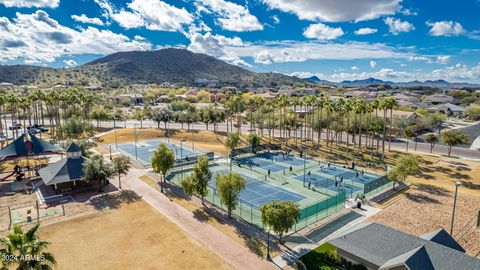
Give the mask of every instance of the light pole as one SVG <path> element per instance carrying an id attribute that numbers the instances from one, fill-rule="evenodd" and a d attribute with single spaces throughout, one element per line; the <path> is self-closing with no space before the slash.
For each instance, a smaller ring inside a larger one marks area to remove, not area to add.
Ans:
<path id="1" fill-rule="evenodd" d="M 270 261 L 272 260 L 270 254 L 270 232 L 268 229 L 267 234 L 267 251 L 266 260 Z"/>
<path id="2" fill-rule="evenodd" d="M 183 155 L 183 142 L 187 141 L 184 139 L 180 141 L 180 158 L 181 170 L 183 170 L 183 164 L 182 157 L 183 159 L 182 153 Z"/>
<path id="3" fill-rule="evenodd" d="M 115 143 L 116 148 L 118 151 L 118 144 L 117 135 L 116 128 L 114 129 Z"/>
<path id="4" fill-rule="evenodd" d="M 455 184 L 455 185 L 454 202 L 452 216 L 452 218 L 450 232 L 451 237 L 453 234 L 453 230 L 455 214 L 456 207 L 457 195 L 458 187 L 461 186 L 461 182 L 457 181 Z"/>
<path id="5" fill-rule="evenodd" d="M 137 137 L 136 126 L 139 124 L 134 124 L 134 137 L 135 153 L 135 159 L 138 160 L 137 155 Z"/>
<path id="6" fill-rule="evenodd" d="M 306 158 L 307 148 L 305 143 L 303 156 L 304 158 L 304 170 L 303 181 L 303 185 L 305 188 L 306 180 Z"/>

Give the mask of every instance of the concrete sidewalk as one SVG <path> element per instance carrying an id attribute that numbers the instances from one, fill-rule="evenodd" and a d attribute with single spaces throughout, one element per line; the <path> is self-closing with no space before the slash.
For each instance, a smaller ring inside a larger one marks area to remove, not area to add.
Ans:
<path id="1" fill-rule="evenodd" d="M 145 170 L 132 168 L 127 176 L 122 178 L 122 188 L 133 190 L 155 209 L 163 214 L 173 222 L 191 235 L 200 242 L 233 266 L 235 269 L 276 269 L 275 265 L 259 257 L 242 245 L 223 233 L 206 223 L 200 221 L 194 218 L 193 214 L 184 208 L 172 201 L 167 197 L 139 179 L 139 177 L 146 174 Z"/>

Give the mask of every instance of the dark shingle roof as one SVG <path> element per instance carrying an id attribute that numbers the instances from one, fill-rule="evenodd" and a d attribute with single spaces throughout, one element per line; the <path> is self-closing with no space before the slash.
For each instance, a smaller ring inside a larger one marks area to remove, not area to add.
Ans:
<path id="1" fill-rule="evenodd" d="M 439 230 L 425 234 L 421 236 L 419 236 L 423 239 L 431 241 L 442 245 L 459 251 L 465 253 L 465 251 L 462 246 L 455 241 L 444 229 L 439 229 Z"/>
<path id="2" fill-rule="evenodd" d="M 43 181 L 45 185 L 49 185 L 58 184 L 80 179 L 84 177 L 83 168 L 83 163 L 87 160 L 84 156 L 77 158 L 65 158 L 51 164 L 46 167 L 39 170 L 38 172 Z"/>
<path id="3" fill-rule="evenodd" d="M 385 269 L 389 269 L 403 265 L 408 266 L 408 269 L 435 270 L 426 250 L 424 246 L 421 246 L 405 253 L 401 255 L 391 259 L 385 263 L 380 267 L 381 270 Z"/>
<path id="4" fill-rule="evenodd" d="M 0 150 L 0 159 L 12 158 L 30 155 L 37 154 L 42 154 L 63 151 L 63 150 L 60 146 L 50 144 L 35 136 L 36 135 L 28 134 L 30 142 L 25 141 L 27 134 L 23 134 L 15 140 L 4 148 Z"/>
<path id="5" fill-rule="evenodd" d="M 465 254 L 449 247 L 418 237 L 375 223 L 363 224 L 357 228 L 348 232 L 340 237 L 328 242 L 340 249 L 357 256 L 368 262 L 375 264 L 379 268 L 391 260 L 397 258 L 398 261 L 404 260 L 406 262 L 410 261 L 411 267 L 416 266 L 410 270 L 423 269 L 429 269 L 428 263 L 425 259 L 417 260 L 426 254 L 428 257 L 434 269 L 441 270 L 460 269 L 480 269 L 480 260 Z M 426 253 L 418 253 L 406 254 L 423 246 Z M 423 262 L 427 264 L 418 266 Z"/>
<path id="6" fill-rule="evenodd" d="M 72 142 L 67 149 L 66 152 L 81 152 L 81 148 L 76 144 Z"/>

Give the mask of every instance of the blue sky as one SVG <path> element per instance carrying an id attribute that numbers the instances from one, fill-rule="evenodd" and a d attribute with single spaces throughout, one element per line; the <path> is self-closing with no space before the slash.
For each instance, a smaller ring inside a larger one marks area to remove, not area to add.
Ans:
<path id="1" fill-rule="evenodd" d="M 338 81 L 372 77 L 394 81 L 427 80 L 443 79 L 454 82 L 480 83 L 480 0 L 449 1 L 445 0 L 428 1 L 422 0 L 190 0 L 0 0 L 0 64 L 30 64 L 60 67 L 80 65 L 104 55 L 119 51 L 142 50 L 154 50 L 166 47 L 177 47 L 211 55 L 225 61 L 258 72 L 279 72 L 302 77 L 316 75 L 323 79 Z"/>

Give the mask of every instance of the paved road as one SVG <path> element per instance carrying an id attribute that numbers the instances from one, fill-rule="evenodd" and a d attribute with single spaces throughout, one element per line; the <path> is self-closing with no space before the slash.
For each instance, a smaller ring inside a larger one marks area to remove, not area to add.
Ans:
<path id="1" fill-rule="evenodd" d="M 466 159 L 480 160 L 480 151 L 461 147 L 453 147 L 451 155 L 454 156 Z M 391 149 L 401 151 L 405 151 L 406 147 L 406 143 L 403 139 L 393 138 L 391 145 Z M 448 147 L 443 145 L 435 145 L 434 149 L 432 153 L 439 155 L 448 155 Z M 430 144 L 421 142 L 418 142 L 416 152 L 423 153 L 430 153 Z M 139 128 L 139 121 L 127 121 L 125 122 L 117 123 L 117 127 L 132 127 L 136 124 Z M 206 128 L 205 124 L 192 124 L 190 128 L 193 130 L 205 130 Z M 147 120 L 142 123 L 142 127 L 157 127 L 157 123 Z M 169 123 L 168 128 L 171 129 L 182 129 L 181 124 L 175 123 Z M 242 125 L 242 133 L 248 133 L 251 127 L 248 125 Z M 107 127 L 113 127 L 113 122 L 102 122 L 100 126 Z M 218 126 L 218 131 L 226 131 L 226 123 L 223 123 Z M 416 144 L 412 141 L 409 144 L 409 151 L 413 151 Z M 280 131 L 275 129 L 274 136 L 279 137 L 280 135 Z M 322 139 L 326 139 L 326 135 L 324 131 L 322 134 Z M 268 136 L 268 131 L 264 129 L 264 136 Z M 210 125 L 208 129 L 213 130 L 213 126 Z M 314 139 L 318 135 L 314 132 Z M 365 137 L 362 137 L 362 141 L 365 142 Z M 292 138 L 295 132 L 291 132 Z M 163 129 L 163 124 L 159 126 Z M 188 125 L 184 125 L 185 130 Z"/>

